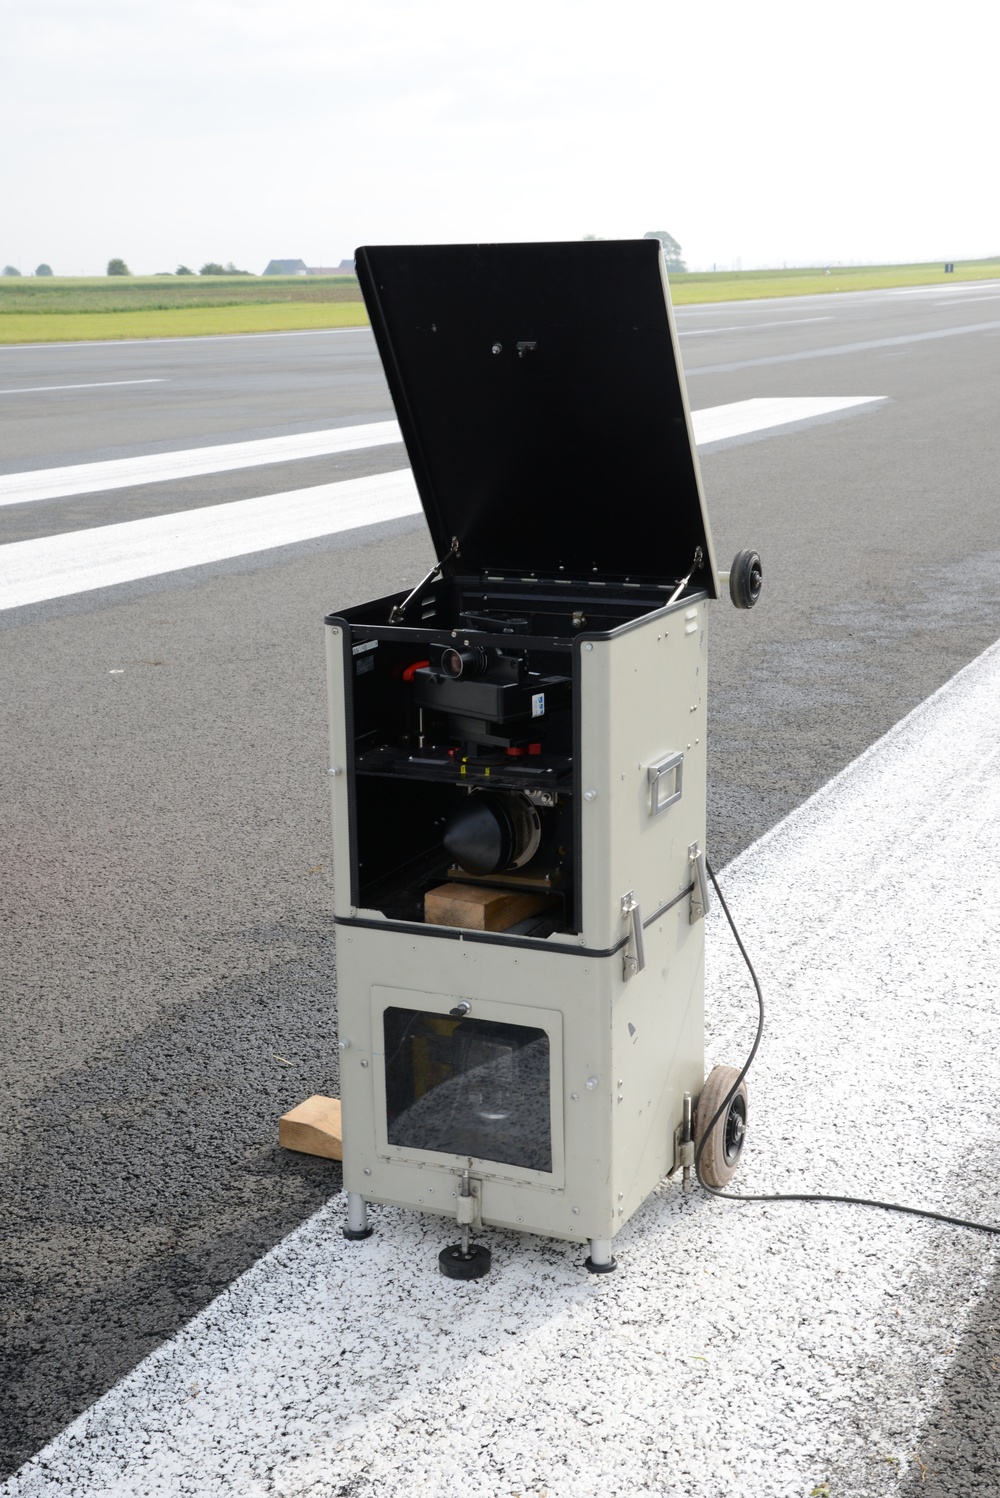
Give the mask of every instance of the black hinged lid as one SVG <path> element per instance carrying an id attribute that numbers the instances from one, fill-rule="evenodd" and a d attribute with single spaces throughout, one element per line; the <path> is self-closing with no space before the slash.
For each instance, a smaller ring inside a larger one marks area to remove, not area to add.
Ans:
<path id="1" fill-rule="evenodd" d="M 691 582 L 718 597 L 718 583 L 660 247 L 654 240 L 476 245 L 361 247 L 356 254 L 358 274 L 436 553 L 443 558 L 457 536 L 461 552 L 448 571 L 669 582 L 688 574 L 698 546 L 706 559 Z"/>

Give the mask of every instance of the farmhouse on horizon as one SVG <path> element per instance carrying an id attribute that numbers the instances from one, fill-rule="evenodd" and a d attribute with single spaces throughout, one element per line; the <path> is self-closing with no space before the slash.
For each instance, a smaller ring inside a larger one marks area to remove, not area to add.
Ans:
<path id="1" fill-rule="evenodd" d="M 302 259 L 272 259 L 264 270 L 263 275 L 305 275 L 326 276 L 340 274 L 353 274 L 355 270 L 354 258 L 341 260 L 339 267 L 308 267 Z"/>

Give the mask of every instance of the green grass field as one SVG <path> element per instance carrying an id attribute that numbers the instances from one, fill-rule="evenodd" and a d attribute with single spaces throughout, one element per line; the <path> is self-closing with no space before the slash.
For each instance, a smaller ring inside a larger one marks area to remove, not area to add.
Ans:
<path id="1" fill-rule="evenodd" d="M 78 341 L 180 337 L 276 332 L 368 325 L 366 311 L 362 302 L 287 302 L 225 307 L 163 309 L 146 311 L 8 313 L 0 311 L 0 345 Z"/>
<path id="2" fill-rule="evenodd" d="M 352 277 L 162 277 L 38 278 L 0 278 L 0 344 L 201 336 L 357 326 L 368 322 L 357 281 Z"/>
<path id="3" fill-rule="evenodd" d="M 73 278 L 0 277 L 0 344 L 201 336 L 329 328 L 366 325 L 367 315 L 354 277 L 161 277 Z M 822 294 L 1000 278 L 1000 259 L 957 262 L 953 274 L 946 274 L 941 263 L 807 269 L 680 274 L 670 278 L 675 305 Z"/>
<path id="4" fill-rule="evenodd" d="M 880 266 L 831 267 L 828 271 L 816 268 L 690 273 L 671 276 L 670 281 L 672 299 L 676 305 L 774 297 L 799 296 L 936 284 L 949 285 L 958 282 L 1000 278 L 1000 257 L 956 263 L 954 273 L 945 273 L 942 262 Z"/>
<path id="5" fill-rule="evenodd" d="M 50 315 L 56 313 L 99 313 L 228 307 L 260 304 L 361 302 L 361 294 L 354 276 L 332 277 L 225 276 L 213 277 L 167 275 L 150 277 L 118 277 L 73 278 L 51 277 L 0 277 L 0 311 Z"/>

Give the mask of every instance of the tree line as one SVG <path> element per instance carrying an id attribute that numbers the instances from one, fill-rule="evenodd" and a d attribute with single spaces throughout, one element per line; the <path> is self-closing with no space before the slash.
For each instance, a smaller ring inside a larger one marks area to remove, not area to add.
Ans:
<path id="1" fill-rule="evenodd" d="M 196 274 L 207 276 L 238 275 L 252 275 L 253 273 L 236 267 L 231 260 L 224 265 L 216 262 L 206 262 Z M 123 258 L 113 258 L 108 261 L 106 272 L 107 276 L 131 276 L 132 273 Z M 33 274 L 37 277 L 53 276 L 54 272 L 48 263 L 43 262 L 38 265 Z M 156 274 L 165 275 L 191 276 L 196 272 L 192 269 L 181 263 L 173 273 L 163 272 Z M 19 268 L 11 264 L 3 266 L 0 276 L 19 277 L 23 274 Z"/>

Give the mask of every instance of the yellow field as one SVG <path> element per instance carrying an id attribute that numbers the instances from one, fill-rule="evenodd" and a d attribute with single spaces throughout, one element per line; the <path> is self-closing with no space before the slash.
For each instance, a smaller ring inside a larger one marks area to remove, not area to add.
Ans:
<path id="1" fill-rule="evenodd" d="M 362 302 L 280 302 L 218 307 L 189 307 L 166 310 L 78 313 L 0 312 L 0 344 L 8 344 L 201 336 L 347 327 L 367 325 L 367 315 Z"/>

